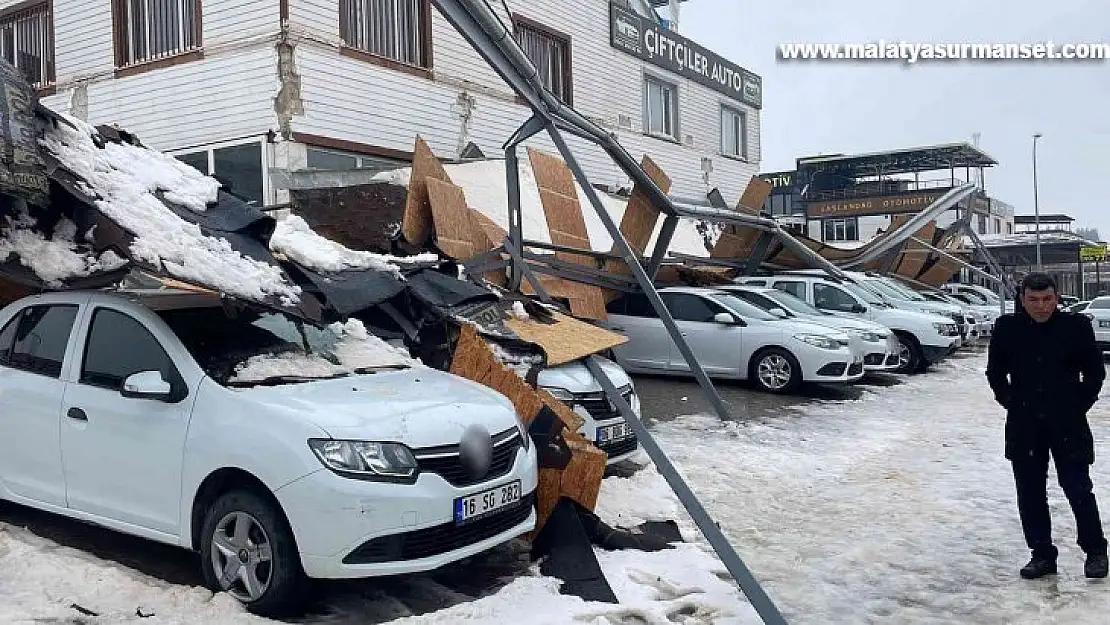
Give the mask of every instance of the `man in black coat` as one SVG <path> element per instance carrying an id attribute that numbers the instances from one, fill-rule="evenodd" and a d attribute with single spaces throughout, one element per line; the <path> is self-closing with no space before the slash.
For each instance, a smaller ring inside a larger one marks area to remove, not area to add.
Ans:
<path id="1" fill-rule="evenodd" d="M 1005 457 L 1011 461 L 1016 485 L 1018 509 L 1027 545 L 1032 551 L 1032 559 L 1021 570 L 1022 578 L 1033 579 L 1056 573 L 1057 549 L 1053 543 L 1046 489 L 1049 455 L 1054 462 L 1058 479 L 1076 519 L 1079 546 L 1086 552 L 1085 575 L 1097 578 L 1107 577 L 1107 546 L 1088 468 L 1094 461 L 1093 437 L 1085 415 L 1097 400 L 1106 375 L 1101 351 L 1096 345 L 1092 324 L 1085 316 L 1059 311 L 1056 281 L 1044 274 L 1030 274 L 1022 280 L 1018 310 L 997 320 L 990 343 L 986 374 L 996 399 L 1007 411 L 1005 430 Z"/>

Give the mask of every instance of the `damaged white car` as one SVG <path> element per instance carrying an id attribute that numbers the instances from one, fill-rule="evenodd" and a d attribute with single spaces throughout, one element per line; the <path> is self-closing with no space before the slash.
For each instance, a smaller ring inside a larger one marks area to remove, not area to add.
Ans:
<path id="1" fill-rule="evenodd" d="M 370 334 L 356 321 L 319 328 L 305 326 L 291 317 L 204 292 L 166 291 L 74 291 L 30 296 L 0 310 L 0 498 L 199 552 L 205 580 L 213 590 L 228 592 L 259 614 L 274 614 L 300 601 L 305 578 L 359 578 L 428 570 L 485 551 L 535 528 L 536 451 L 508 399 L 476 383 L 426 367 Z"/>

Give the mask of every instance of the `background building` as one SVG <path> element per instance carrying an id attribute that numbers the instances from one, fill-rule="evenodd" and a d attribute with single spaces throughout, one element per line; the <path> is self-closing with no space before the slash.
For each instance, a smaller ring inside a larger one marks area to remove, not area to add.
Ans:
<path id="1" fill-rule="evenodd" d="M 241 195 L 268 206 L 288 201 L 289 188 L 320 183 L 310 172 L 372 172 L 406 163 L 419 133 L 443 159 L 477 153 L 496 158 L 504 141 L 531 113 L 426 0 L 0 0 L 0 52 L 41 86 L 45 104 L 95 124 L 117 124 L 137 134 L 147 145 L 170 153 L 230 184 Z M 762 79 L 667 28 L 647 0 L 576 0 L 571 11 L 564 0 L 508 0 L 490 3 L 523 46 L 552 92 L 615 134 L 633 155 L 648 154 L 674 179 L 672 194 L 699 198 L 714 187 L 736 199 L 759 167 Z M 614 188 L 631 184 L 599 149 L 582 149 L 578 156 L 594 182 Z M 359 176 L 333 177 L 326 184 L 353 183 Z M 544 137 L 527 144 L 553 150 Z"/>

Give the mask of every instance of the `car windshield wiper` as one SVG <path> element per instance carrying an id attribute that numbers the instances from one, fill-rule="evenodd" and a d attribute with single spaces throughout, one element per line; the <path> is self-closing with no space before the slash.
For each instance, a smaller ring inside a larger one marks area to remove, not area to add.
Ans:
<path id="1" fill-rule="evenodd" d="M 342 372 L 331 375 L 321 376 L 306 376 L 290 375 L 270 376 L 259 380 L 241 381 L 231 381 L 227 382 L 227 386 L 240 387 L 263 386 L 273 386 L 285 384 L 309 382 L 315 381 L 335 379 L 349 376 L 350 374 L 346 372 Z"/>
<path id="2" fill-rule="evenodd" d="M 410 368 L 410 365 L 398 364 L 392 364 L 388 365 L 379 365 L 355 368 L 352 373 L 359 374 L 370 374 L 385 370 L 404 370 Z"/>

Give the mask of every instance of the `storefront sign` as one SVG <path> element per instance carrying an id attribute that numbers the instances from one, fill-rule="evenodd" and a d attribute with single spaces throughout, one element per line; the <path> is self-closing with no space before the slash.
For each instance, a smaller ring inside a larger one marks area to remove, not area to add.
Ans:
<path id="1" fill-rule="evenodd" d="M 917 212 L 923 210 L 943 195 L 940 191 L 932 193 L 913 193 L 896 195 L 828 201 L 811 202 L 806 205 L 807 216 L 811 218 L 823 218 L 849 216 L 878 215 Z"/>
<path id="2" fill-rule="evenodd" d="M 1084 262 L 1106 262 L 1106 247 L 1102 246 L 1089 246 L 1080 248 L 1080 259 Z"/>
<path id="3" fill-rule="evenodd" d="M 785 189 L 793 189 L 795 176 L 795 172 L 790 171 L 788 172 L 779 172 L 760 174 L 757 176 L 772 185 L 772 193 L 779 192 Z"/>
<path id="4" fill-rule="evenodd" d="M 762 107 L 762 78 L 746 70 L 682 36 L 670 31 L 622 6 L 611 4 L 611 46 L 654 65 L 685 77 L 717 91 L 729 97 L 758 109 Z"/>

